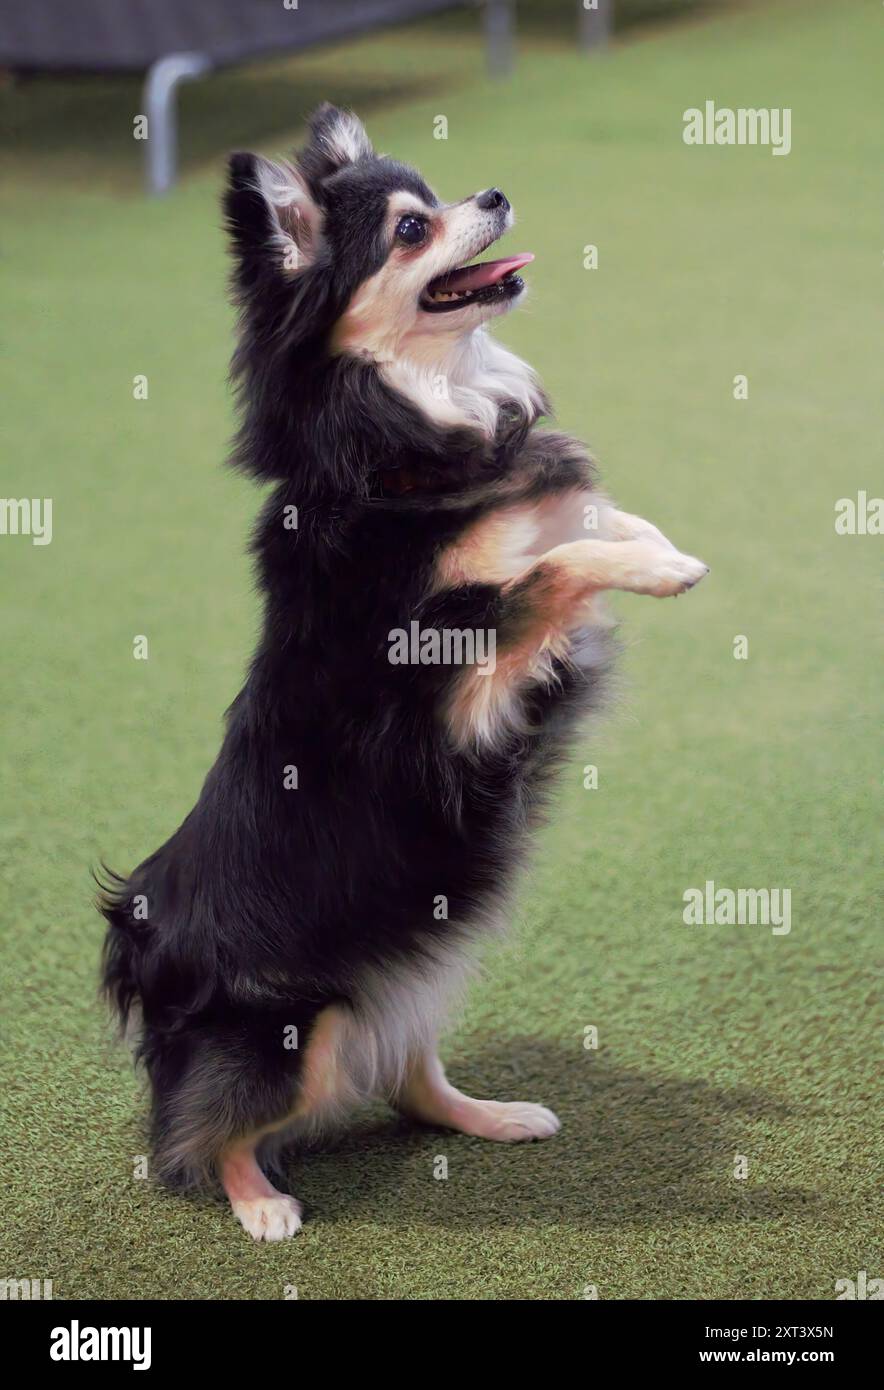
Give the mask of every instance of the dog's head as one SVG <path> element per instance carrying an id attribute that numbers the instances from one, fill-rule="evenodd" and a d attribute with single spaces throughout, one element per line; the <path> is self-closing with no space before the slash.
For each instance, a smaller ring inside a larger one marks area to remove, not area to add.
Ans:
<path id="1" fill-rule="evenodd" d="M 525 286 L 517 271 L 533 258 L 527 254 L 469 264 L 502 236 L 514 222 L 511 206 L 502 192 L 492 187 L 450 204 L 440 202 L 418 173 L 389 157 L 376 155 L 360 122 L 352 113 L 325 105 L 311 117 L 309 143 L 291 162 L 276 163 L 248 153 L 232 156 L 225 208 L 236 260 L 236 284 L 241 301 L 271 333 L 274 342 L 335 354 L 348 353 L 386 364 L 406 358 L 416 361 L 437 359 L 454 343 L 516 304 Z"/>

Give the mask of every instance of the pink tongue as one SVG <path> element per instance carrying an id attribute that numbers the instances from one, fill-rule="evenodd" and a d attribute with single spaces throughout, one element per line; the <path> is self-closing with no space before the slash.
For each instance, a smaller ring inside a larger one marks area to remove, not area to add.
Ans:
<path id="1" fill-rule="evenodd" d="M 455 270 L 444 276 L 439 277 L 432 282 L 433 292 L 448 292 L 480 289 L 496 283 L 509 273 L 519 269 L 534 259 L 533 253 L 523 253 L 512 257 L 489 261 Z"/>

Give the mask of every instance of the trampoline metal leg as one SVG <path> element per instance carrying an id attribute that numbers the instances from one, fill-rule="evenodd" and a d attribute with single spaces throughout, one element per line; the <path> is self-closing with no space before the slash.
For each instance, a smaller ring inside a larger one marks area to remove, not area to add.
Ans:
<path id="1" fill-rule="evenodd" d="M 606 47 L 611 33 L 613 17 L 613 0 L 580 0 L 579 41 L 582 48 L 588 51 L 601 50 Z"/>
<path id="2" fill-rule="evenodd" d="M 514 14 L 515 8 L 513 0 L 486 0 L 483 7 L 486 44 L 487 65 L 490 75 L 498 77 L 503 76 L 511 72 L 513 65 L 514 41 Z"/>
<path id="3" fill-rule="evenodd" d="M 148 118 L 148 137 L 146 143 L 146 179 L 148 191 L 155 195 L 163 194 L 171 188 L 175 181 L 177 158 L 177 128 L 175 102 L 177 89 L 181 82 L 194 79 L 206 73 L 212 67 L 209 59 L 203 53 L 172 53 L 159 59 L 148 70 L 144 87 L 145 110 Z"/>

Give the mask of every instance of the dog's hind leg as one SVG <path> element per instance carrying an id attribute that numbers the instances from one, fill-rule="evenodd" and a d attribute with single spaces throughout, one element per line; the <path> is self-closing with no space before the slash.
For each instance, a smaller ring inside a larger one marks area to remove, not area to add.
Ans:
<path id="1" fill-rule="evenodd" d="M 471 1136 L 502 1142 L 516 1142 L 549 1138 L 559 1130 L 560 1122 L 550 1110 L 538 1104 L 518 1101 L 506 1102 L 474 1099 L 457 1090 L 447 1079 L 440 1060 L 433 1050 L 415 1055 L 405 1081 L 394 1101 L 395 1105 L 404 1113 L 426 1124 L 452 1129 Z"/>
<path id="2" fill-rule="evenodd" d="M 301 1228 L 302 1206 L 296 1199 L 277 1190 L 267 1178 L 258 1161 L 257 1152 L 263 1141 L 273 1134 L 303 1122 L 306 1126 L 315 1126 L 323 1116 L 345 1107 L 351 1099 L 349 1079 L 342 1063 L 342 1042 L 349 1020 L 344 1006 L 330 1005 L 322 1010 L 311 1029 L 303 1061 L 296 1103 L 289 1114 L 247 1136 L 235 1140 L 226 1146 L 217 1160 L 218 1175 L 234 1214 L 249 1234 L 257 1241 L 277 1241 L 292 1237 Z"/>
<path id="3" fill-rule="evenodd" d="M 257 1241 L 279 1241 L 293 1236 L 301 1227 L 302 1206 L 296 1199 L 277 1190 L 270 1182 L 259 1165 L 256 1156 L 256 1147 L 263 1135 L 259 1134 L 250 1139 L 239 1141 L 228 1147 L 219 1160 L 219 1176 L 234 1214 L 249 1234 Z"/>

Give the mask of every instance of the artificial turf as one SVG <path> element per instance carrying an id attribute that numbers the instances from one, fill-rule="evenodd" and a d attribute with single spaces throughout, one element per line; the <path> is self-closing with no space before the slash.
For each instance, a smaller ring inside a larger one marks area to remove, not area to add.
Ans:
<path id="1" fill-rule="evenodd" d="M 289 1284 L 305 1299 L 577 1299 L 592 1285 L 603 1299 L 833 1298 L 836 1279 L 882 1272 L 876 1180 L 876 827 L 881 791 L 875 588 L 881 538 L 835 534 L 835 501 L 874 488 L 880 378 L 872 344 L 882 263 L 872 119 L 880 4 L 803 2 L 734 11 L 638 34 L 591 62 L 562 40 L 534 35 L 511 82 L 489 85 L 469 26 L 408 29 L 306 58 L 220 76 L 183 94 L 184 181 L 169 199 L 147 202 L 138 189 L 140 147 L 130 138 L 138 86 L 50 83 L 3 89 L 5 316 L 5 496 L 54 498 L 52 545 L 0 536 L 4 604 L 2 873 L 5 1199 L 0 1275 L 52 1279 L 55 1298 L 280 1298 Z M 678 604 L 618 597 L 625 644 L 620 702 L 576 744 L 508 945 L 497 951 L 443 1049 L 455 1081 L 475 1093 L 551 1104 L 564 1122 L 552 1142 L 511 1148 L 411 1127 L 378 1108 L 322 1152 L 292 1162 L 291 1184 L 310 1214 L 296 1242 L 255 1247 L 216 1198 L 176 1199 L 132 1175 L 144 1145 L 137 1083 L 94 998 L 101 925 L 91 908 L 89 868 L 100 856 L 124 870 L 161 843 L 191 806 L 219 741 L 221 713 L 240 683 L 258 618 L 244 542 L 259 492 L 220 468 L 233 419 L 224 375 L 233 331 L 217 202 L 225 147 L 282 148 L 299 134 L 298 115 L 326 95 L 361 109 L 377 145 L 413 162 L 451 199 L 493 182 L 512 196 L 521 221 L 508 246 L 535 250 L 529 305 L 499 332 L 541 370 L 563 426 L 592 441 L 613 494 L 712 565 L 711 577 Z M 792 150 L 686 147 L 681 112 L 710 98 L 720 106 L 792 108 Z M 791 888 L 793 929 L 684 925 L 682 892 L 710 879 L 720 886 Z M 148 375 L 149 399 L 133 400 L 133 376 Z M 733 399 L 736 374 L 748 375 L 749 399 Z M 138 634 L 149 637 L 149 660 L 132 658 Z M 433 139 L 437 114 L 448 115 L 448 141 Z M 587 244 L 599 246 L 598 269 L 582 265 Z M 598 766 L 598 789 L 583 788 L 586 765 Z"/>

